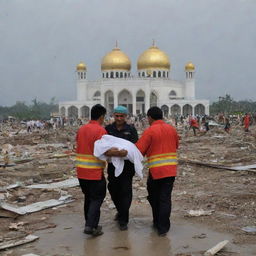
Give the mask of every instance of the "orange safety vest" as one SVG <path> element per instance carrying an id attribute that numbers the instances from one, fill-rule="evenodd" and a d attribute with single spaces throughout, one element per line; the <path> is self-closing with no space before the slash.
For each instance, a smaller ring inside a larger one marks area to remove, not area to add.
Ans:
<path id="1" fill-rule="evenodd" d="M 151 175 L 153 179 L 159 179 L 167 177 L 172 177 L 177 175 L 177 156 L 176 151 L 178 147 L 178 135 L 175 128 L 161 120 L 155 120 L 152 124 L 148 129 L 146 129 L 139 140 L 136 145 L 143 155 L 147 155 L 147 162 L 149 169 Z"/>
<path id="2" fill-rule="evenodd" d="M 77 176 L 79 179 L 96 180 L 101 180 L 103 175 L 103 171 L 105 167 L 105 161 L 100 160 L 93 155 L 94 146 L 94 142 L 102 137 L 102 135 L 106 134 L 106 131 L 97 121 L 91 120 L 88 124 L 84 125 L 78 130 L 76 139 L 77 145 L 76 164 Z"/>

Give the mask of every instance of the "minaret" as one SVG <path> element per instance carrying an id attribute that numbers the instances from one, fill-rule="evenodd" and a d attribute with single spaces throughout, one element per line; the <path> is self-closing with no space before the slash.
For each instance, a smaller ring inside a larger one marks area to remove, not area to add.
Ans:
<path id="1" fill-rule="evenodd" d="M 86 100 L 87 96 L 86 78 L 86 71 L 87 71 L 85 63 L 81 61 L 76 67 L 77 81 L 77 100 Z"/>
<path id="2" fill-rule="evenodd" d="M 193 63 L 192 62 L 188 62 L 185 66 L 185 72 L 186 76 L 185 85 L 185 98 L 188 99 L 195 99 L 195 82 L 194 78 L 195 72 L 195 67 Z"/>

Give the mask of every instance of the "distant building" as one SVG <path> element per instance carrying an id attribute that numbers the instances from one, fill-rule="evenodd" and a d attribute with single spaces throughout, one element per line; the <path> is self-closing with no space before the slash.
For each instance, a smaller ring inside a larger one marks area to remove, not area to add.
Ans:
<path id="1" fill-rule="evenodd" d="M 59 110 L 61 115 L 66 117 L 81 118 L 89 118 L 90 109 L 94 105 L 99 103 L 105 106 L 110 114 L 117 105 L 122 105 L 127 107 L 130 114 L 136 115 L 139 114 L 145 114 L 151 106 L 159 106 L 163 111 L 165 116 L 176 115 L 198 115 L 209 114 L 209 100 L 203 100 L 195 99 L 195 66 L 190 61 L 184 66 L 185 77 L 184 81 L 176 81 L 172 79 L 171 72 L 171 66 L 168 55 L 153 44 L 150 48 L 143 52 L 139 57 L 137 63 L 137 75 L 131 75 L 131 62 L 128 56 L 120 50 L 117 46 L 102 59 L 101 66 L 101 78 L 94 81 L 87 81 L 87 68 L 84 62 L 79 63 L 76 68 L 77 83 L 77 99 L 73 101 L 59 102 Z"/>

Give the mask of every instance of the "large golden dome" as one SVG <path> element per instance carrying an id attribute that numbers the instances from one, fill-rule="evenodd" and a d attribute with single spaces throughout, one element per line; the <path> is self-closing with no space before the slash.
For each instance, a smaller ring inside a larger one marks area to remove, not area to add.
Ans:
<path id="1" fill-rule="evenodd" d="M 166 53 L 160 50 L 159 48 L 154 45 L 142 53 L 138 59 L 137 64 L 137 69 L 140 70 L 147 70 L 160 69 L 169 70 L 170 68 L 170 63 L 169 58 Z"/>
<path id="2" fill-rule="evenodd" d="M 84 62 L 80 62 L 76 67 L 76 70 L 79 71 L 86 71 L 86 66 Z"/>
<path id="3" fill-rule="evenodd" d="M 118 48 L 117 47 L 103 57 L 101 64 L 101 69 L 102 71 L 111 70 L 123 70 L 130 71 L 131 67 L 131 62 L 128 56 L 124 53 Z"/>
<path id="4" fill-rule="evenodd" d="M 185 70 L 188 71 L 194 71 L 195 69 L 195 67 L 193 63 L 192 62 L 188 62 L 185 66 Z"/>

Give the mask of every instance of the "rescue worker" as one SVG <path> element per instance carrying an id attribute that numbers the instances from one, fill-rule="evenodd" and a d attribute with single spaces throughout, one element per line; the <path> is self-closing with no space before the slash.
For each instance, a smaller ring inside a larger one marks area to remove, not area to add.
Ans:
<path id="1" fill-rule="evenodd" d="M 157 229 L 159 236 L 165 236 L 170 228 L 171 198 L 172 190 L 176 175 L 177 161 L 176 151 L 178 147 L 178 135 L 175 128 L 163 121 L 163 114 L 161 109 L 157 107 L 151 107 L 147 113 L 148 120 L 150 127 L 146 129 L 136 144 L 142 155 L 146 155 L 149 169 L 149 174 L 147 182 L 148 200 L 152 208 L 153 220 L 153 227 Z"/>
<path id="2" fill-rule="evenodd" d="M 190 121 L 190 128 L 188 129 L 192 128 L 194 135 L 195 137 L 196 135 L 196 130 L 199 130 L 199 125 L 197 119 L 194 117 L 192 117 Z"/>
<path id="3" fill-rule="evenodd" d="M 109 162 L 107 171 L 108 173 L 108 189 L 112 200 L 116 208 L 117 213 L 114 220 L 118 221 L 119 229 L 123 231 L 128 229 L 129 215 L 129 209 L 131 205 L 132 199 L 132 180 L 135 173 L 134 166 L 135 165 L 128 160 L 125 160 L 124 167 L 122 173 L 117 177 L 115 177 L 115 168 L 113 164 Z M 117 106 L 114 110 L 113 116 L 115 121 L 111 124 L 106 126 L 105 128 L 108 134 L 117 137 L 128 140 L 133 143 L 137 142 L 138 138 L 137 130 L 131 125 L 127 124 L 126 119 L 128 112 L 127 108 L 123 106 Z"/>
<path id="4" fill-rule="evenodd" d="M 77 152 L 76 159 L 76 165 L 77 175 L 81 189 L 85 196 L 84 201 L 84 210 L 85 224 L 84 233 L 93 235 L 94 236 L 98 236 L 103 234 L 102 227 L 98 225 L 100 217 L 100 209 L 106 194 L 106 181 L 103 172 L 105 166 L 105 162 L 100 160 L 93 156 L 94 142 L 102 137 L 102 135 L 106 134 L 106 130 L 101 126 L 104 121 L 104 117 L 106 113 L 106 109 L 102 105 L 98 104 L 91 108 L 91 119 L 88 124 L 81 126 L 77 133 L 76 142 L 77 142 L 76 151 Z M 126 156 L 127 151 L 120 151 L 113 149 L 106 152 L 109 156 Z"/>
<path id="5" fill-rule="evenodd" d="M 250 116 L 247 112 L 244 117 L 244 126 L 245 132 L 249 132 L 250 118 Z"/>

